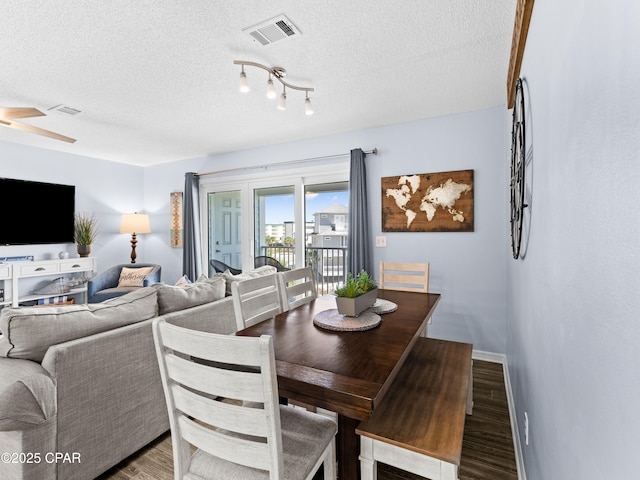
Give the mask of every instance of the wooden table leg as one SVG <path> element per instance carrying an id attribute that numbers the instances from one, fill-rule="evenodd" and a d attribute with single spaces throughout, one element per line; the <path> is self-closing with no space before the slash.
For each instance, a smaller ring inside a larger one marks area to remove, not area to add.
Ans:
<path id="1" fill-rule="evenodd" d="M 338 479 L 343 480 L 356 480 L 360 478 L 359 469 L 359 453 L 360 447 L 359 436 L 354 431 L 361 421 L 349 418 L 342 415 L 338 415 L 338 432 L 336 440 L 336 444 L 338 468 Z"/>

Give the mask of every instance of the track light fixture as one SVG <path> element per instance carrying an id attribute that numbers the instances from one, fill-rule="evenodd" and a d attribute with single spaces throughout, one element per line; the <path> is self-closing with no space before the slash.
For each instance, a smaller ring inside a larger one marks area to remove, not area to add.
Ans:
<path id="1" fill-rule="evenodd" d="M 269 73 L 266 93 L 267 97 L 271 99 L 276 98 L 277 94 L 273 81 L 274 76 L 283 86 L 282 94 L 279 97 L 277 107 L 280 110 L 286 110 L 286 101 L 287 99 L 286 88 L 288 88 L 305 92 L 305 115 L 313 115 L 314 111 L 309 96 L 309 92 L 313 92 L 314 88 L 295 86 L 283 80 L 286 75 L 286 70 L 281 67 L 274 67 L 270 68 L 261 64 L 253 62 L 235 60 L 233 64 L 241 65 L 242 69 L 240 74 L 239 91 L 245 93 L 249 91 L 249 85 L 244 68 L 246 66 L 251 66 L 263 69 Z"/>

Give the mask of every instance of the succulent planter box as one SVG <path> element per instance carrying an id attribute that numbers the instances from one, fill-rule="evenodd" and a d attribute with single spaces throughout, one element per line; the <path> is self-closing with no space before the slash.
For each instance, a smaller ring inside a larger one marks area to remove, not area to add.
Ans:
<path id="1" fill-rule="evenodd" d="M 338 312 L 343 315 L 355 317 L 374 304 L 377 298 L 378 289 L 376 288 L 354 298 L 342 297 L 336 297 L 336 301 Z"/>

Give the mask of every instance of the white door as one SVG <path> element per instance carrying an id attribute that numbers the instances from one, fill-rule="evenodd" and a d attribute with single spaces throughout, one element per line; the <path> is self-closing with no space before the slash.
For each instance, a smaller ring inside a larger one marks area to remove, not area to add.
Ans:
<path id="1" fill-rule="evenodd" d="M 242 219 L 241 190 L 208 193 L 208 220 L 209 230 L 208 235 L 209 243 L 208 247 L 209 259 L 216 259 L 233 268 L 242 269 L 242 237 L 241 233 Z"/>

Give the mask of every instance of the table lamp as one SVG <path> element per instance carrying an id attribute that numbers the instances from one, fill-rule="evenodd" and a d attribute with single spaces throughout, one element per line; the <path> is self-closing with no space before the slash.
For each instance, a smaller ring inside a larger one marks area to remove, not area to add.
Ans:
<path id="1" fill-rule="evenodd" d="M 120 233 L 131 233 L 131 263 L 136 264 L 136 254 L 137 234 L 146 233 L 151 233 L 149 215 L 136 213 L 130 214 L 122 214 Z"/>

